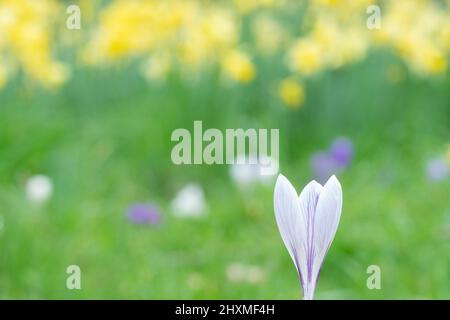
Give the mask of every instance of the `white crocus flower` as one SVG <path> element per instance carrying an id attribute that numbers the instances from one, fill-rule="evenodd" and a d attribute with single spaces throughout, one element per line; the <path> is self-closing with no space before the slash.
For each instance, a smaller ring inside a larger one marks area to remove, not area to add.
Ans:
<path id="1" fill-rule="evenodd" d="M 303 299 L 308 300 L 313 299 L 315 289 L 323 261 L 334 238 L 340 219 L 342 207 L 342 191 L 340 183 L 334 175 L 323 186 L 315 181 L 311 181 L 298 196 L 296 190 L 284 176 L 280 174 L 275 185 L 274 198 L 274 205 L 276 220 L 284 243 L 297 269 L 303 291 Z"/>

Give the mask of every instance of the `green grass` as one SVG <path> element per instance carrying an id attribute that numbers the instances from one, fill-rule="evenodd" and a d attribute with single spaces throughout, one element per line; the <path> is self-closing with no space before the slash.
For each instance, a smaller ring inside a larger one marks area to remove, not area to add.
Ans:
<path id="1" fill-rule="evenodd" d="M 314 151 L 326 148 L 335 136 L 345 135 L 352 139 L 356 149 L 354 162 L 340 177 L 344 192 L 344 204 L 341 222 L 334 242 L 323 267 L 316 294 L 318 299 L 450 298 L 450 231 L 449 182 L 433 183 L 427 180 L 424 169 L 426 161 L 443 150 L 450 137 L 450 96 L 448 76 L 440 79 L 419 79 L 409 76 L 399 85 L 388 84 L 384 72 L 392 58 L 377 53 L 362 64 L 318 76 L 307 83 L 307 103 L 300 111 L 292 112 L 283 107 L 269 89 L 276 83 L 264 76 L 247 86 L 224 85 L 213 71 L 191 84 L 174 75 L 165 86 L 151 85 L 138 76 L 133 67 L 114 71 L 80 70 L 66 86 L 57 92 L 49 93 L 17 81 L 0 92 L 0 219 L 0 298 L 114 298 L 161 299 L 219 298 L 296 299 L 301 295 L 295 269 L 277 231 L 273 211 L 273 184 L 242 190 L 231 181 L 227 166 L 176 166 L 170 161 L 171 132 L 180 126 L 192 130 L 193 120 L 203 120 L 203 127 L 228 128 L 280 128 L 281 171 L 300 189 L 311 177 L 309 158 Z M 169 202 L 179 188 L 193 180 L 204 186 L 209 209 L 207 217 L 199 220 L 178 219 L 170 213 Z M 27 202 L 22 188 L 28 176 L 42 172 L 53 179 L 55 190 L 51 201 L 41 208 Z M 131 225 L 124 214 L 130 203 L 144 201 L 158 203 L 165 219 L 157 228 Z M 265 282 L 254 284 L 229 282 L 224 271 L 231 262 L 259 265 L 266 270 Z M 73 264 L 80 265 L 82 273 L 82 290 L 66 290 L 66 267 Z M 382 268 L 382 290 L 368 290 L 366 268 L 374 263 Z M 189 284 L 193 274 L 204 279 L 198 287 Z"/>

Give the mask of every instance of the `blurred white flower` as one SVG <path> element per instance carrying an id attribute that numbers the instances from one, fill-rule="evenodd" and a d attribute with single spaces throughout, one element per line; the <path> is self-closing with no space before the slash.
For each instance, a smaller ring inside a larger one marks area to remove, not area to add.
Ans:
<path id="1" fill-rule="evenodd" d="M 278 161 L 275 159 L 268 156 L 263 156 L 259 157 L 252 155 L 245 156 L 243 155 L 239 155 L 236 160 L 235 163 L 230 166 L 230 175 L 233 180 L 240 186 L 247 186 L 252 184 L 256 184 L 260 183 L 265 184 L 269 184 L 273 181 L 275 176 L 279 173 L 275 171 L 273 175 L 268 175 L 262 174 L 264 165 L 270 164 L 273 166 L 278 167 Z"/>
<path id="2" fill-rule="evenodd" d="M 253 283 L 254 284 L 263 282 L 265 279 L 265 271 L 261 268 L 257 266 L 248 266 L 247 271 L 246 278 L 249 283 Z"/>
<path id="3" fill-rule="evenodd" d="M 200 185 L 193 183 L 187 185 L 179 191 L 173 200 L 172 199 L 171 207 L 174 215 L 181 217 L 198 217 L 204 214 L 206 209 L 205 199 L 203 190 Z"/>
<path id="4" fill-rule="evenodd" d="M 229 265 L 226 270 L 226 275 L 228 279 L 229 280 L 233 282 L 238 282 L 240 281 L 245 277 L 243 276 L 244 272 L 244 266 L 239 263 L 233 263 Z"/>
<path id="5" fill-rule="evenodd" d="M 236 262 L 234 262 L 227 267 L 226 272 L 227 279 L 232 282 L 245 282 L 255 284 L 260 283 L 264 281 L 266 275 L 264 269 L 258 266 L 252 265 L 247 265 Z"/>
<path id="6" fill-rule="evenodd" d="M 51 196 L 53 192 L 53 184 L 50 178 L 44 175 L 36 175 L 29 178 L 26 182 L 25 189 L 26 195 L 29 201 L 39 204 L 48 201 Z"/>

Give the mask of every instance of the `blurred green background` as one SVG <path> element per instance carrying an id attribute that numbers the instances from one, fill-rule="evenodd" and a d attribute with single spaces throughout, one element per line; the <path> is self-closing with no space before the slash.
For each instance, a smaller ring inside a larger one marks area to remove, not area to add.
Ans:
<path id="1" fill-rule="evenodd" d="M 138 72 L 139 66 L 134 62 L 106 68 L 74 67 L 70 79 L 56 90 L 48 90 L 30 82 L 24 74 L 19 74 L 0 90 L 0 298 L 91 299 L 299 299 L 301 291 L 294 266 L 281 240 L 273 213 L 273 181 L 267 184 L 240 185 L 233 180 L 228 165 L 174 165 L 171 160 L 171 133 L 178 128 L 193 130 L 193 120 L 203 120 L 203 128 L 280 128 L 280 170 L 299 190 L 314 177 L 310 163 L 312 154 L 328 147 L 336 137 L 344 136 L 352 141 L 354 149 L 352 163 L 338 174 L 344 193 L 344 205 L 339 229 L 323 266 L 316 293 L 317 299 L 450 299 L 450 180 L 435 181 L 427 176 L 426 167 L 429 160 L 445 152 L 450 139 L 450 82 L 447 71 L 437 76 L 420 77 L 412 74 L 399 58 L 385 49 L 369 51 L 365 60 L 344 67 L 325 71 L 305 81 L 306 100 L 299 110 L 285 108 L 272 89 L 274 80 L 283 74 L 283 54 L 254 58 L 258 73 L 251 82 L 237 85 L 223 84 L 219 69 L 212 67 L 190 81 L 177 72 L 170 73 L 162 84 L 149 82 Z M 169 204 L 181 188 L 192 181 L 203 187 L 207 209 L 205 216 L 193 219 L 176 217 Z M 127 208 L 134 203 L 150 202 L 159 208 L 163 219 L 156 225 L 136 225 L 127 218 Z M 53 191 L 49 200 L 38 205 L 28 199 L 25 190 L 27 180 L 35 174 L 44 174 L 52 181 Z M 382 290 L 369 290 L 366 285 L 368 265 L 377 265 L 381 267 Z M 68 290 L 66 269 L 70 264 L 81 267 L 81 290 Z M 62 49 L 59 54 L 76 66 L 76 58 Z M 402 80 L 393 82 L 389 75 L 393 65 Z M 250 275 L 243 270 L 252 265 Z"/>

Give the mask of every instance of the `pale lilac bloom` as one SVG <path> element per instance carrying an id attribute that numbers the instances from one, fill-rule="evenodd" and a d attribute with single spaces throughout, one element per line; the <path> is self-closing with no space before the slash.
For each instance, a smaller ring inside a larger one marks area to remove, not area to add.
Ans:
<path id="1" fill-rule="evenodd" d="M 353 144 L 350 139 L 344 137 L 340 137 L 335 139 L 328 150 L 324 151 L 320 151 L 313 154 L 311 158 L 311 168 L 313 172 L 314 177 L 321 183 L 325 182 L 334 174 L 336 174 L 348 167 L 351 163 L 353 156 L 354 151 Z"/>
<path id="2" fill-rule="evenodd" d="M 314 154 L 311 159 L 311 166 L 313 173 L 314 177 L 321 183 L 323 183 L 328 180 L 329 177 L 336 173 L 339 169 L 334 160 L 328 152 L 321 151 Z"/>
<path id="3" fill-rule="evenodd" d="M 334 175 L 323 186 L 315 181 L 311 181 L 298 196 L 296 190 L 286 178 L 280 174 L 275 185 L 274 198 L 274 205 L 276 221 L 282 238 L 297 269 L 303 292 L 303 299 L 308 300 L 313 299 L 314 293 L 321 268 L 335 235 L 340 219 L 342 207 L 342 191 L 340 183 Z"/>
<path id="4" fill-rule="evenodd" d="M 127 213 L 128 219 L 132 222 L 136 224 L 146 224 L 155 225 L 161 223 L 161 215 L 156 207 L 153 206 L 153 205 L 141 203 L 137 203 L 128 208 Z"/>
<path id="5" fill-rule="evenodd" d="M 353 155 L 353 145 L 350 139 L 343 137 L 335 139 L 330 148 L 330 154 L 335 163 L 338 168 L 344 168 L 348 166 L 351 162 Z"/>
<path id="6" fill-rule="evenodd" d="M 430 160 L 427 164 L 426 169 L 427 174 L 430 180 L 435 181 L 441 181 L 445 179 L 449 174 L 450 170 L 449 166 L 445 160 L 441 158 L 437 158 L 437 159 Z"/>

